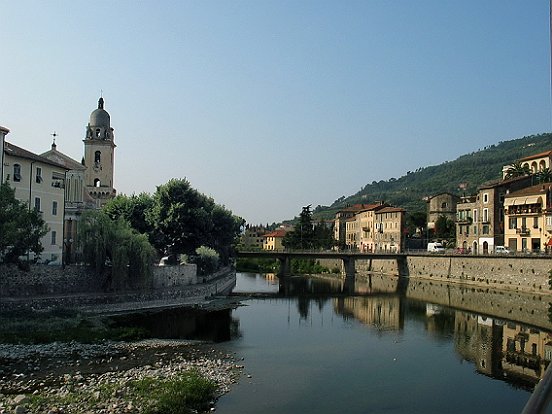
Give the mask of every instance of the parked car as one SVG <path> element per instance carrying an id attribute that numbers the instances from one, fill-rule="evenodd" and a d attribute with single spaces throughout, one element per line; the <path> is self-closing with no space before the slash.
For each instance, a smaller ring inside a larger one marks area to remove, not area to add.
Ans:
<path id="1" fill-rule="evenodd" d="M 511 252 L 510 250 L 503 246 L 495 246 L 495 254 L 510 254 Z"/>
<path id="2" fill-rule="evenodd" d="M 445 249 L 441 242 L 429 242 L 427 246 L 427 251 L 431 253 L 444 253 L 445 251 Z"/>

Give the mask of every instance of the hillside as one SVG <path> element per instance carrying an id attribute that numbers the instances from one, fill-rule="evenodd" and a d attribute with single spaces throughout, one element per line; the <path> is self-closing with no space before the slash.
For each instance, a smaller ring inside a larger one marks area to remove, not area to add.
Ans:
<path id="1" fill-rule="evenodd" d="M 427 205 L 422 198 L 443 192 L 448 192 L 459 195 L 474 193 L 477 187 L 487 181 L 500 178 L 502 167 L 524 157 L 546 151 L 552 150 L 552 133 L 538 134 L 513 140 L 500 142 L 475 152 L 461 156 L 455 160 L 435 166 L 424 167 L 396 179 L 392 178 L 386 181 L 373 182 L 364 186 L 359 192 L 346 198 L 337 199 L 331 206 L 318 206 L 314 211 L 314 217 L 318 218 L 331 219 L 339 209 L 347 205 L 372 202 L 378 200 L 382 200 L 396 206 L 404 208 L 409 212 L 425 211 Z M 465 183 L 465 190 L 459 189 L 460 183 Z"/>

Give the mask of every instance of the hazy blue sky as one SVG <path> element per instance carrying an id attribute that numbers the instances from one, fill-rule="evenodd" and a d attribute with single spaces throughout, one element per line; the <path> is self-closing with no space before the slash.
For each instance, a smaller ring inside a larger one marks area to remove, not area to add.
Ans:
<path id="1" fill-rule="evenodd" d="M 351 195 L 371 181 L 398 177 L 421 166 L 434 165 L 497 142 L 551 130 L 549 13 L 547 0 L 383 0 L 343 1 L 269 0 L 127 1 L 27 1 L 0 0 L 0 124 L 11 129 L 8 141 L 41 154 L 50 148 L 52 131 L 58 132 L 58 149 L 78 160 L 82 157 L 85 127 L 103 89 L 106 110 L 110 113 L 116 144 L 115 186 L 120 193 L 155 192 L 155 187 L 173 177 L 186 177 L 193 186 L 253 224 L 277 221 L 295 216 L 305 204 L 329 204 L 342 195 Z"/>

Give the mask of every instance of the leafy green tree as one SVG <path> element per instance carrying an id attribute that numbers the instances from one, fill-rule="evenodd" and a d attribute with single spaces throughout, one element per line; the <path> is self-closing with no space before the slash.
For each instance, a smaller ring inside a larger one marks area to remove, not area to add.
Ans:
<path id="1" fill-rule="evenodd" d="M 85 262 L 93 267 L 98 273 L 102 273 L 110 261 L 111 265 L 112 287 L 116 288 L 133 287 L 147 284 L 151 275 L 151 265 L 155 256 L 155 251 L 144 234 L 140 234 L 135 230 L 123 219 L 111 220 L 104 211 L 90 211 L 83 214 L 79 229 L 79 242 L 82 248 Z"/>
<path id="2" fill-rule="evenodd" d="M 153 198 L 150 194 L 144 193 L 140 193 L 142 194 L 129 196 L 125 195 L 118 195 L 107 202 L 103 209 L 112 220 L 116 220 L 122 218 L 128 222 L 132 227 L 140 233 L 152 234 L 153 228 L 146 218 L 148 211 L 152 208 L 154 203 Z"/>
<path id="3" fill-rule="evenodd" d="M 445 240 L 454 243 L 456 236 L 456 229 L 455 222 L 447 217 L 442 215 L 437 218 L 435 223 L 434 236 L 435 238 Z"/>
<path id="4" fill-rule="evenodd" d="M 196 255 L 191 257 L 190 262 L 197 264 L 198 270 L 198 274 L 203 275 L 211 274 L 217 270 L 219 266 L 219 261 L 220 257 L 218 253 L 213 249 L 205 246 L 200 246 L 195 250 Z"/>
<path id="5" fill-rule="evenodd" d="M 15 190 L 10 187 L 7 183 L 0 184 L 0 256 L 6 262 L 17 262 L 20 257 L 30 251 L 39 256 L 43 249 L 40 240 L 48 231 L 47 227 L 39 212 L 34 209 L 29 209 L 28 205 L 20 201 L 15 198 Z"/>
<path id="6" fill-rule="evenodd" d="M 409 234 L 411 235 L 416 233 L 418 229 L 422 229 L 426 228 L 427 224 L 427 213 L 423 211 L 418 211 L 407 214 L 406 219 L 406 226 Z"/>
<path id="7" fill-rule="evenodd" d="M 193 189 L 188 181 L 184 179 L 173 179 L 163 185 L 158 186 L 153 198 L 152 208 L 148 210 L 147 217 L 148 222 L 153 228 L 152 242 L 157 249 L 163 253 L 173 255 L 182 254 L 193 255 L 198 247 L 205 246 L 215 249 L 221 256 L 221 260 L 225 265 L 233 252 L 233 246 L 236 242 L 243 222 L 241 218 L 232 215 L 232 213 L 223 207 L 216 204 L 213 199 L 204 195 Z"/>

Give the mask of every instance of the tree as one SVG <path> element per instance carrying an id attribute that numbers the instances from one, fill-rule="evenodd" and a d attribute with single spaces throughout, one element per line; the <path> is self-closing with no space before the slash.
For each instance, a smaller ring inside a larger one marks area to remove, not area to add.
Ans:
<path id="1" fill-rule="evenodd" d="M 6 182 L 0 185 L 0 258 L 3 257 L 4 262 L 18 262 L 20 256 L 24 255 L 29 251 L 39 256 L 43 249 L 40 239 L 49 231 L 39 212 L 34 209 L 29 209 L 28 205 L 20 201 L 15 198 L 15 190 L 10 187 Z"/>
<path id="2" fill-rule="evenodd" d="M 539 183 L 545 183 L 552 182 L 552 172 L 548 167 L 536 173 L 536 176 Z"/>
<path id="3" fill-rule="evenodd" d="M 448 241 L 454 243 L 456 236 L 456 229 L 455 222 L 444 215 L 440 215 L 435 222 L 434 237 L 438 239 L 443 239 Z"/>
<path id="4" fill-rule="evenodd" d="M 112 221 L 104 211 L 90 211 L 83 214 L 79 230 L 79 242 L 83 250 L 85 262 L 92 266 L 98 273 L 102 273 L 111 261 L 113 287 L 118 288 L 129 286 L 135 287 L 146 284 L 151 272 L 150 266 L 155 256 L 155 251 L 144 234 L 140 234 L 130 226 L 128 222 L 121 218 Z"/>
<path id="5" fill-rule="evenodd" d="M 523 163 L 519 161 L 516 161 L 507 169 L 505 178 L 508 179 L 525 176 L 531 174 L 531 171 L 528 165 Z"/>
<path id="6" fill-rule="evenodd" d="M 140 193 L 142 194 L 129 196 L 123 195 L 118 195 L 114 198 L 108 201 L 103 208 L 106 213 L 112 220 L 116 220 L 122 218 L 128 222 L 132 227 L 140 233 L 152 234 L 153 228 L 149 222 L 146 219 L 148 212 L 152 207 L 154 203 L 152 196 L 146 193 Z"/>
<path id="7" fill-rule="evenodd" d="M 282 243 L 286 248 L 297 249 L 313 249 L 315 244 L 314 240 L 315 238 L 314 229 L 312 223 L 312 214 L 310 210 L 311 205 L 303 207 L 299 219 L 299 223 L 296 225 L 294 230 L 287 233 L 284 237 Z"/>
<path id="8" fill-rule="evenodd" d="M 193 189 L 188 181 L 184 179 L 173 179 L 163 185 L 158 186 L 153 198 L 152 208 L 148 210 L 148 222 L 153 228 L 152 242 L 157 249 L 163 253 L 173 255 L 182 254 L 193 255 L 198 247 L 203 246 L 215 249 L 221 256 L 221 260 L 226 264 L 232 253 L 233 245 L 236 241 L 243 223 L 243 219 L 232 215 L 232 213 L 223 207 L 216 204 L 213 199 L 204 195 Z"/>

